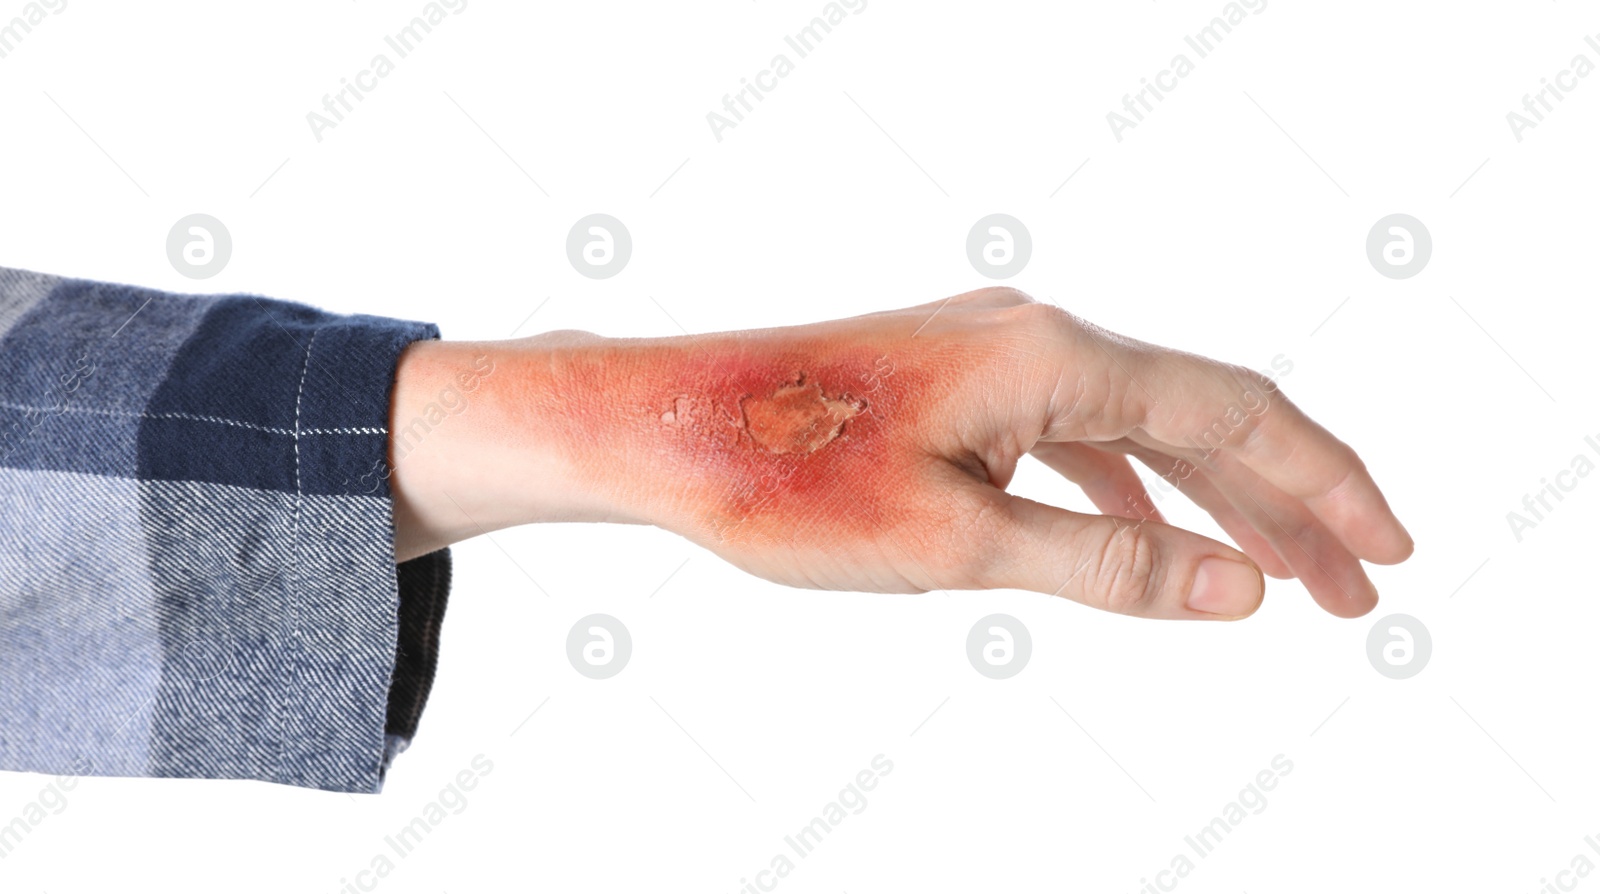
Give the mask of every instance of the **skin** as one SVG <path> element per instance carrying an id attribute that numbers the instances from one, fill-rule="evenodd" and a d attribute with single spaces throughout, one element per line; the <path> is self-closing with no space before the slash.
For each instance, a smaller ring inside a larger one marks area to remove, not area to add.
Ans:
<path id="1" fill-rule="evenodd" d="M 651 524 L 679 533 L 760 578 L 798 587 L 883 592 L 1015 588 L 1057 595 L 1123 614 L 1167 619 L 1232 619 L 1250 616 L 1261 604 L 1265 574 L 1299 578 L 1318 604 L 1336 616 L 1357 617 L 1373 609 L 1378 596 L 1361 563 L 1397 564 L 1414 546 L 1355 452 L 1305 415 L 1267 379 L 1254 371 L 1118 336 L 1011 289 L 991 288 L 900 310 L 796 327 L 657 339 L 612 339 L 570 330 L 505 342 L 419 342 L 402 353 L 392 400 L 391 453 L 398 561 L 495 529 L 540 521 L 601 521 Z M 1164 523 L 1129 460 L 1142 462 L 1211 514 L 1240 549 Z M 1031 455 L 1081 487 L 1104 515 L 1080 515 L 1006 491 L 1022 456 Z M 412 424 L 447 394 L 465 402 L 423 434 Z"/>

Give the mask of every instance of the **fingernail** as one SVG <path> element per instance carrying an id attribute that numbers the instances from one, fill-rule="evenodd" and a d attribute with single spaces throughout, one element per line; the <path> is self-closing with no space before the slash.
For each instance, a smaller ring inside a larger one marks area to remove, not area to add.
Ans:
<path id="1" fill-rule="evenodd" d="M 1241 617 L 1251 614 L 1260 603 L 1263 593 L 1263 582 L 1260 572 L 1244 562 L 1218 557 L 1207 557 L 1199 563 L 1187 604 L 1191 610 L 1227 617 Z"/>

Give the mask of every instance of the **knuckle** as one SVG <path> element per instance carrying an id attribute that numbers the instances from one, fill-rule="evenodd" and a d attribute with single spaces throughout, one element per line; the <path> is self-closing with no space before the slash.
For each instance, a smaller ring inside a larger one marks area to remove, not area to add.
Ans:
<path id="1" fill-rule="evenodd" d="M 1263 390 L 1270 386 L 1271 380 L 1264 374 L 1243 364 L 1228 363 L 1223 366 L 1229 375 L 1244 388 L 1250 388 L 1256 390 Z"/>
<path id="2" fill-rule="evenodd" d="M 1036 303 L 1032 297 L 1018 289 L 1007 286 L 986 286 L 958 294 L 946 299 L 945 303 L 955 307 L 971 307 L 995 310 L 1006 310 Z"/>
<path id="3" fill-rule="evenodd" d="M 1055 304 L 1030 301 L 1026 303 L 1004 307 L 995 312 L 995 318 L 1008 341 L 1029 345 L 1036 351 L 1042 348 L 1054 356 L 1079 341 L 1083 326 L 1082 321 Z"/>
<path id="4" fill-rule="evenodd" d="M 1029 299 L 1028 303 L 1016 305 L 1010 309 L 1013 316 L 1024 325 L 1053 331 L 1057 331 L 1070 327 L 1077 319 L 1056 304 L 1035 302 Z"/>
<path id="5" fill-rule="evenodd" d="M 1240 365 L 1232 365 L 1230 371 L 1238 385 L 1241 393 L 1244 397 L 1257 400 L 1269 406 L 1273 403 L 1287 400 L 1274 378 L 1260 371 Z"/>
<path id="6" fill-rule="evenodd" d="M 1090 593 L 1097 595 L 1107 609 L 1125 615 L 1143 615 L 1152 612 L 1159 595 L 1159 582 L 1157 578 L 1156 546 L 1152 533 L 1142 522 L 1117 525 L 1092 556 L 1087 583 Z"/>
<path id="7" fill-rule="evenodd" d="M 1307 512 L 1292 508 L 1278 506 L 1269 502 L 1267 518 L 1275 530 L 1269 538 L 1275 548 L 1283 555 L 1291 557 L 1306 554 L 1307 550 L 1320 551 L 1324 539 L 1322 533 L 1324 529 L 1320 523 Z"/>
<path id="8" fill-rule="evenodd" d="M 992 302 L 1014 306 L 1032 305 L 1036 303 L 1033 298 L 1021 290 L 1008 286 L 992 286 L 980 289 L 975 293 Z"/>
<path id="9" fill-rule="evenodd" d="M 1209 427 L 1201 437 L 1218 440 L 1215 448 L 1244 448 L 1260 438 L 1272 424 L 1269 418 L 1274 407 L 1286 401 L 1272 378 L 1260 372 L 1241 365 L 1223 363 L 1222 371 L 1229 386 L 1221 414 L 1209 421 Z"/>

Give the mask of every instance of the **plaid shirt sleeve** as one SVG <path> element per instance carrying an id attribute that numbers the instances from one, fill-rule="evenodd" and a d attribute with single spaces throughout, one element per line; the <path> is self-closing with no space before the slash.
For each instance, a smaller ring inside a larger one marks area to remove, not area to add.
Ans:
<path id="1" fill-rule="evenodd" d="M 439 336 L 431 324 L 335 314 L 247 295 L 189 296 L 0 268 L 0 769 L 58 774 L 252 779 L 337 791 L 378 791 L 391 760 L 412 739 L 430 687 L 450 571 L 448 551 L 395 564 L 392 507 L 386 469 L 390 393 L 398 354 L 410 342 Z"/>

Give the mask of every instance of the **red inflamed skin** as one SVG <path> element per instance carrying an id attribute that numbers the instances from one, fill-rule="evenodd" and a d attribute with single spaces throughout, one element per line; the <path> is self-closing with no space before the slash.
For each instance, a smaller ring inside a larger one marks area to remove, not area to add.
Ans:
<path id="1" fill-rule="evenodd" d="M 613 339 L 569 330 L 508 342 L 423 342 L 403 353 L 395 384 L 390 448 L 399 560 L 496 528 L 539 521 L 605 521 L 652 524 L 679 533 L 756 575 L 793 586 L 887 592 L 1009 587 L 1063 596 L 1100 608 L 1147 617 L 1227 620 L 1252 614 L 1264 598 L 1263 575 L 1300 579 L 1322 607 L 1345 618 L 1370 612 L 1378 597 L 1361 564 L 1401 562 L 1413 545 L 1356 454 L 1299 410 L 1263 374 L 1124 338 L 1009 289 L 986 289 L 910 308 L 790 328 L 651 339 Z M 1082 487 L 1103 516 L 1070 512 L 1008 492 L 1014 470 L 1027 454 Z M 1129 458 L 1208 511 L 1238 548 L 1167 524 Z"/>

